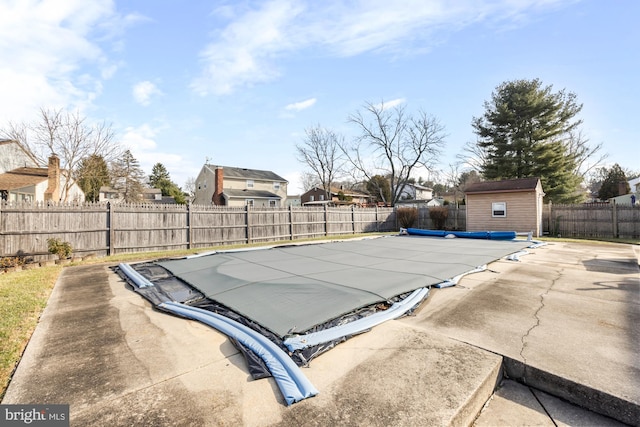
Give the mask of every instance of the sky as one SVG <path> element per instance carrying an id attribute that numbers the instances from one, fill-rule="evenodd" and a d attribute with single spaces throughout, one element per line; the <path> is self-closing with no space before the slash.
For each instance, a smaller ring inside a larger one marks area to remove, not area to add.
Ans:
<path id="1" fill-rule="evenodd" d="M 110 123 L 123 147 L 130 149 L 147 175 L 156 162 L 163 163 L 178 186 L 197 176 L 204 163 L 273 171 L 289 181 L 288 194 L 302 193 L 300 174 L 308 168 L 296 158 L 295 146 L 304 142 L 305 129 L 320 125 L 353 139 L 358 133 L 347 117 L 363 110 L 365 103 L 403 106 L 408 113 L 427 112 L 445 126 L 446 144 L 437 167 L 446 173 L 467 142 L 475 141 L 471 120 L 484 114 L 484 105 L 498 85 L 507 81 L 538 78 L 546 86 L 575 93 L 582 106 L 583 133 L 593 145 L 602 143 L 608 164 L 618 163 L 624 168 L 640 171 L 640 92 L 638 81 L 640 74 L 640 1 L 632 0 L 340 0 L 207 1 L 147 0 L 0 0 L 0 127 L 9 122 L 34 122 L 40 108 L 60 108 L 79 112 L 91 121 Z"/>

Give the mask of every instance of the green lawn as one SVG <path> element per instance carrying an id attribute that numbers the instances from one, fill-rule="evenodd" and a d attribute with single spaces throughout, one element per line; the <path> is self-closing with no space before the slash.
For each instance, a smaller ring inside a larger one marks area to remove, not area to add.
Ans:
<path id="1" fill-rule="evenodd" d="M 58 266 L 52 266 L 36 269 L 19 271 L 0 275 L 0 398 L 3 396 L 12 374 L 37 324 L 62 267 Z"/>

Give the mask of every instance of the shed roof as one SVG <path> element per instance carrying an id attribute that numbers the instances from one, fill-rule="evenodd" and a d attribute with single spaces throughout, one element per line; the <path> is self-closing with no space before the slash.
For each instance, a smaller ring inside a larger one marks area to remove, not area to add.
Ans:
<path id="1" fill-rule="evenodd" d="M 538 177 L 528 177 L 530 178 L 513 179 L 494 181 L 486 181 L 473 183 L 466 188 L 465 193 L 469 194 L 476 193 L 501 192 L 513 192 L 534 191 L 537 187 L 540 180 Z"/>

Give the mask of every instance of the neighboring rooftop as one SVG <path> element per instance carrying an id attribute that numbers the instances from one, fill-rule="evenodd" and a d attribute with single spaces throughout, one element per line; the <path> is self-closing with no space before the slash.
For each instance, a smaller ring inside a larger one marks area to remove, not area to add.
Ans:
<path id="1" fill-rule="evenodd" d="M 271 171 L 226 166 L 207 164 L 206 166 L 213 170 L 214 170 L 218 167 L 222 167 L 224 175 L 224 177 L 235 178 L 249 179 L 271 181 L 289 182 L 287 180 Z"/>

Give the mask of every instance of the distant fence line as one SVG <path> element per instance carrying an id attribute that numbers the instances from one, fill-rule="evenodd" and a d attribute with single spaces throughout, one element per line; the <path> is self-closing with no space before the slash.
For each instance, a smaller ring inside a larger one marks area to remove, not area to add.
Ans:
<path id="1" fill-rule="evenodd" d="M 544 232 L 552 236 L 592 238 L 615 238 L 640 239 L 640 206 L 636 206 L 611 203 L 595 203 L 593 204 L 583 204 L 561 205 L 551 204 L 545 205 L 543 212 L 543 222 Z"/>
<path id="2" fill-rule="evenodd" d="M 51 258 L 47 250 L 47 238 L 56 238 L 70 243 L 76 255 L 93 254 L 100 256 L 124 253 L 203 248 L 222 245 L 285 241 L 327 236 L 373 232 L 385 232 L 398 230 L 396 210 L 389 207 L 367 208 L 321 207 L 255 208 L 235 208 L 212 206 L 161 204 L 106 204 L 102 203 L 64 204 L 20 203 L 0 202 L 0 257 L 25 256 L 40 260 Z M 543 226 L 545 234 L 567 237 L 603 237 L 640 238 L 640 208 L 627 205 L 554 205 L 545 205 L 543 213 Z M 466 230 L 466 206 L 448 205 L 449 212 L 445 229 Z M 414 228 L 433 228 L 427 207 L 420 207 Z"/>
<path id="3" fill-rule="evenodd" d="M 106 204 L 102 203 L 64 204 L 21 204 L 2 202 L 0 206 L 0 257 L 13 256 L 25 256 L 40 260 L 50 258 L 47 248 L 47 238 L 56 238 L 70 243 L 74 253 L 80 255 L 92 253 L 100 256 L 124 253 L 200 248 L 230 244 L 241 244 L 303 239 L 325 236 L 397 230 L 394 208 L 338 208 L 334 207 L 240 208 L 209 206 L 165 204 Z"/>

